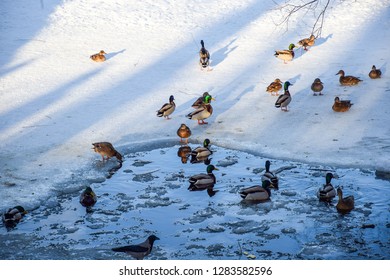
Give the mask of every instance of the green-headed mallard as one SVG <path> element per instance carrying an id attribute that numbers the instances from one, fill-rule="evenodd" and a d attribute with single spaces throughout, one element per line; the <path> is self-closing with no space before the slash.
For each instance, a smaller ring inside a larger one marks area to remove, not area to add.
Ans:
<path id="1" fill-rule="evenodd" d="M 280 79 L 276 78 L 274 82 L 270 83 L 266 90 L 268 92 L 272 94 L 270 95 L 274 95 L 278 96 L 279 91 L 281 90 L 283 85 Z"/>
<path id="2" fill-rule="evenodd" d="M 94 151 L 98 153 L 102 156 L 102 160 L 108 160 L 113 157 L 116 157 L 121 163 L 122 161 L 122 155 L 117 151 L 115 149 L 111 143 L 107 142 L 97 142 L 92 144 L 93 146 Z"/>
<path id="3" fill-rule="evenodd" d="M 9 209 L 3 214 L 2 219 L 4 224 L 7 229 L 11 229 L 15 227 L 20 221 L 27 212 L 22 206 L 16 206 L 14 207 Z"/>
<path id="4" fill-rule="evenodd" d="M 351 195 L 343 198 L 343 193 L 341 188 L 337 188 L 338 202 L 336 206 L 337 211 L 338 211 L 341 213 L 347 213 L 354 209 L 354 197 Z"/>
<path id="5" fill-rule="evenodd" d="M 191 149 L 188 145 L 182 145 L 184 146 L 180 146 L 177 153 L 178 157 L 180 157 L 183 164 L 187 163 L 188 159 L 188 158 L 190 155 L 192 150 Z"/>
<path id="6" fill-rule="evenodd" d="M 200 59 L 199 63 L 202 68 L 207 68 L 209 65 L 210 55 L 208 51 L 204 46 L 204 42 L 205 41 L 201 40 L 201 48 L 199 52 Z"/>
<path id="7" fill-rule="evenodd" d="M 315 44 L 315 37 L 312 33 L 309 38 L 305 38 L 299 41 L 298 44 L 298 45 L 303 46 L 305 51 L 307 51 L 307 47 L 312 46 Z"/>
<path id="8" fill-rule="evenodd" d="M 313 95 L 316 96 L 318 92 L 320 96 L 321 94 L 322 96 L 322 91 L 324 87 L 323 84 L 319 78 L 316 78 L 312 84 L 311 87 L 312 92 L 313 90 Z"/>
<path id="9" fill-rule="evenodd" d="M 327 173 L 325 179 L 326 179 L 326 183 L 321 187 L 319 189 L 317 193 L 317 197 L 322 201 L 330 201 L 336 196 L 336 192 L 334 188 L 331 183 L 331 179 L 334 178 L 333 174 L 331 173 Z"/>
<path id="10" fill-rule="evenodd" d="M 340 100 L 340 98 L 339 97 L 335 97 L 333 107 L 332 105 L 332 109 L 336 112 L 345 112 L 349 110 L 353 104 L 350 100 Z"/>
<path id="11" fill-rule="evenodd" d="M 97 197 L 95 193 L 92 189 L 92 188 L 88 186 L 88 187 L 85 188 L 80 195 L 79 200 L 79 201 L 82 206 L 86 207 L 87 212 L 90 212 L 91 208 L 91 207 L 95 205 L 97 201 Z"/>
<path id="12" fill-rule="evenodd" d="M 261 182 L 268 181 L 271 183 L 270 187 L 273 188 L 278 189 L 278 183 L 279 179 L 278 178 L 274 173 L 270 171 L 271 162 L 268 159 L 265 163 L 265 171 L 261 178 Z"/>
<path id="13" fill-rule="evenodd" d="M 206 189 L 215 184 L 216 182 L 216 178 L 214 174 L 213 173 L 214 170 L 218 170 L 215 166 L 210 164 L 206 167 L 207 174 L 202 173 L 194 175 L 189 178 L 190 185 L 189 189 L 195 189 L 193 188 L 200 189 Z"/>
<path id="14" fill-rule="evenodd" d="M 120 247 L 113 248 L 111 249 L 115 252 L 122 252 L 128 254 L 134 258 L 138 260 L 142 260 L 148 255 L 151 253 L 154 243 L 156 240 L 160 240 L 157 236 L 153 235 L 150 235 L 145 241 L 139 244 L 135 245 L 131 245 Z"/>
<path id="15" fill-rule="evenodd" d="M 213 109 L 210 103 L 212 99 L 213 101 L 214 99 L 209 95 L 207 95 L 204 99 L 204 103 L 192 112 L 185 116 L 188 117 L 186 118 L 197 120 L 199 125 L 208 124 L 204 120 L 208 118 L 212 115 L 213 111 Z"/>
<path id="16" fill-rule="evenodd" d="M 208 157 L 212 154 L 212 151 L 209 149 L 210 141 L 209 139 L 205 139 L 203 142 L 203 146 L 200 146 L 192 150 L 191 155 L 191 163 L 194 163 L 205 162 L 207 165 L 210 161 Z"/>
<path id="17" fill-rule="evenodd" d="M 292 99 L 289 90 L 288 91 L 289 86 L 292 86 L 292 84 L 288 81 L 287 80 L 284 84 L 284 94 L 280 95 L 276 101 L 275 103 L 275 107 L 277 108 L 281 108 L 282 111 L 288 111 L 288 109 L 287 107 L 291 101 Z"/>
<path id="18" fill-rule="evenodd" d="M 192 134 L 190 128 L 184 124 L 181 124 L 181 125 L 177 131 L 177 134 L 180 138 L 180 142 L 188 143 L 188 139 L 191 135 Z M 186 140 L 183 140 L 184 139 Z"/>
<path id="19" fill-rule="evenodd" d="M 363 80 L 360 79 L 360 78 L 352 76 L 345 76 L 345 72 L 343 70 L 339 70 L 339 72 L 335 74 L 338 75 L 340 75 L 339 81 L 341 85 L 346 86 L 351 86 L 356 85 Z"/>
<path id="20" fill-rule="evenodd" d="M 242 199 L 252 202 L 262 202 L 267 201 L 269 200 L 271 196 L 270 185 L 271 185 L 270 181 L 266 180 L 262 182 L 262 186 L 258 185 L 257 185 L 243 189 L 239 192 Z"/>
<path id="21" fill-rule="evenodd" d="M 93 61 L 98 62 L 104 62 L 106 59 L 104 50 L 99 51 L 101 52 L 91 55 L 90 57 Z"/>
<path id="22" fill-rule="evenodd" d="M 294 53 L 293 49 L 296 47 L 292 42 L 289 46 L 288 50 L 281 50 L 275 51 L 275 52 L 274 56 L 284 61 L 285 64 L 286 62 L 287 61 L 291 61 L 294 57 Z"/>
<path id="23" fill-rule="evenodd" d="M 170 119 L 170 117 L 169 117 L 174 111 L 176 107 L 175 103 L 174 102 L 174 97 L 172 94 L 169 99 L 169 103 L 165 103 L 157 112 L 157 116 L 159 117 L 163 117 L 167 119 Z"/>
<path id="24" fill-rule="evenodd" d="M 208 92 L 204 92 L 202 96 L 197 99 L 192 105 L 192 107 L 196 109 L 203 105 L 204 103 L 204 99 L 205 101 L 206 96 L 210 95 L 211 96 Z"/>
<path id="25" fill-rule="evenodd" d="M 377 69 L 375 65 L 374 66 L 373 64 L 372 69 L 369 73 L 369 77 L 372 79 L 376 79 L 381 77 L 381 73 L 382 74 L 380 69 Z"/>

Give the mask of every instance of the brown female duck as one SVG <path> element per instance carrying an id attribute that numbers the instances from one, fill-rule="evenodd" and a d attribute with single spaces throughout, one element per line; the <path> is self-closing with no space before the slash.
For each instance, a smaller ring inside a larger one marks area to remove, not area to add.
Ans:
<path id="1" fill-rule="evenodd" d="M 309 50 L 307 48 L 307 47 L 312 46 L 315 44 L 315 36 L 312 34 L 309 38 L 305 38 L 299 41 L 298 44 L 298 45 L 303 46 L 305 51 Z"/>
<path id="2" fill-rule="evenodd" d="M 354 198 L 352 195 L 345 197 L 343 197 L 343 193 L 341 189 L 342 188 L 337 188 L 337 194 L 339 199 L 337 204 L 336 207 L 337 211 L 341 213 L 347 213 L 354 209 Z"/>
<path id="3" fill-rule="evenodd" d="M 189 127 L 184 124 L 181 124 L 181 125 L 177 131 L 177 134 L 180 138 L 180 142 L 188 143 L 188 139 L 191 135 L 192 133 Z M 184 139 L 186 140 L 183 140 Z"/>
<path id="4" fill-rule="evenodd" d="M 382 74 L 380 69 L 377 69 L 375 65 L 374 66 L 373 64 L 372 69 L 369 73 L 369 77 L 372 79 L 376 79 L 381 77 L 381 73 Z"/>
<path id="5" fill-rule="evenodd" d="M 345 112 L 349 110 L 353 104 L 350 100 L 340 100 L 340 98 L 339 97 L 335 97 L 333 107 L 332 105 L 332 109 L 336 112 Z"/>
<path id="6" fill-rule="evenodd" d="M 101 52 L 91 55 L 90 57 L 93 61 L 98 62 L 104 62 L 106 59 L 104 50 L 99 51 Z"/>
<path id="7" fill-rule="evenodd" d="M 323 84 L 319 78 L 316 78 L 312 84 L 311 87 L 312 92 L 313 90 L 313 95 L 316 96 L 318 92 L 320 96 L 321 94 L 322 96 L 322 91 L 324 87 Z"/>
<path id="8" fill-rule="evenodd" d="M 339 81 L 341 85 L 346 86 L 351 86 L 356 85 L 360 82 L 362 81 L 359 77 L 351 76 L 345 76 L 345 72 L 343 70 L 339 70 L 339 72 L 335 75 L 340 75 Z"/>
<path id="9" fill-rule="evenodd" d="M 103 161 L 108 160 L 113 157 L 116 157 L 121 163 L 122 161 L 122 155 L 117 151 L 116 150 L 111 143 L 107 142 L 97 142 L 92 144 L 93 146 L 94 151 L 98 153 L 102 156 L 102 159 Z"/>
<path id="10" fill-rule="evenodd" d="M 268 92 L 272 94 L 270 95 L 274 95 L 278 96 L 279 95 L 279 91 L 281 90 L 283 85 L 280 79 L 278 77 L 274 82 L 270 83 L 266 90 Z"/>

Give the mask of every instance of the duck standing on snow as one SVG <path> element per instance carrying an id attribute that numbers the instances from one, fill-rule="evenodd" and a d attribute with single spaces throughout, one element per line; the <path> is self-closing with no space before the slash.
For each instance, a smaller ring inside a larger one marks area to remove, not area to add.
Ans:
<path id="1" fill-rule="evenodd" d="M 322 201 L 330 201 L 336 196 L 336 192 L 332 184 L 331 183 L 331 179 L 334 178 L 332 173 L 327 173 L 325 179 L 326 177 L 326 183 L 321 187 L 319 189 L 317 193 L 317 197 Z"/>
<path id="2" fill-rule="evenodd" d="M 356 85 L 360 82 L 363 81 L 359 78 L 354 76 L 345 76 L 345 72 L 343 70 L 339 70 L 339 72 L 335 75 L 340 75 L 339 81 L 341 85 L 346 86 L 351 86 Z"/>
<path id="3" fill-rule="evenodd" d="M 90 57 L 93 61 L 98 62 L 104 62 L 106 59 L 104 50 L 99 51 L 101 52 L 91 55 Z"/>
<path id="4" fill-rule="evenodd" d="M 338 202 L 336 206 L 337 211 L 341 213 L 347 213 L 354 209 L 354 198 L 352 195 L 343 198 L 343 193 L 341 188 L 337 188 Z"/>
<path id="5" fill-rule="evenodd" d="M 278 189 L 278 178 L 274 173 L 270 171 L 271 162 L 268 159 L 265 163 L 265 171 L 261 178 L 261 182 L 268 181 L 271 183 L 269 187 L 273 188 Z"/>
<path id="6" fill-rule="evenodd" d="M 123 252 L 129 255 L 138 260 L 142 260 L 151 253 L 154 243 L 156 240 L 160 240 L 157 236 L 153 235 L 150 235 L 145 241 L 139 244 L 135 245 L 131 245 L 120 247 L 112 248 L 112 251 L 117 252 Z"/>
<path id="7" fill-rule="evenodd" d="M 190 128 L 184 124 L 181 124 L 181 125 L 177 131 L 177 134 L 180 138 L 180 142 L 188 143 L 188 139 L 191 135 L 192 134 Z M 184 139 L 186 140 L 183 140 Z"/>
<path id="8" fill-rule="evenodd" d="M 2 219 L 4 225 L 7 229 L 11 229 L 15 227 L 25 215 L 28 212 L 21 206 L 16 206 L 14 207 L 9 209 L 3 214 Z"/>
<path id="9" fill-rule="evenodd" d="M 121 163 L 122 161 L 122 155 L 117 151 L 115 149 L 111 143 L 107 142 L 97 142 L 92 144 L 93 146 L 94 151 L 98 153 L 102 156 L 102 159 L 103 161 L 108 160 L 112 157 L 116 157 Z"/>
<path id="10" fill-rule="evenodd" d="M 294 54 L 295 56 L 293 49 L 296 47 L 292 42 L 289 46 L 288 50 L 281 50 L 275 51 L 275 52 L 274 56 L 284 61 L 285 64 L 286 62 L 287 61 L 292 61 L 293 57 L 294 59 Z"/>
<path id="11" fill-rule="evenodd" d="M 312 34 L 309 38 L 305 38 L 299 41 L 298 44 L 298 45 L 303 46 L 305 51 L 308 51 L 307 47 L 312 46 L 315 44 L 315 36 Z"/>
<path id="12" fill-rule="evenodd" d="M 266 180 L 262 182 L 262 186 L 257 185 L 247 188 L 243 189 L 239 192 L 241 197 L 246 201 L 255 202 L 264 202 L 269 200 L 271 196 L 270 185 L 271 185 L 270 181 Z"/>
<path id="13" fill-rule="evenodd" d="M 281 108 L 281 110 L 287 112 L 288 110 L 287 106 L 289 105 L 292 99 L 290 93 L 288 89 L 290 85 L 291 86 L 293 85 L 288 81 L 287 80 L 284 84 L 284 94 L 280 95 L 276 101 L 275 103 L 275 107 L 277 108 Z"/>
<path id="14" fill-rule="evenodd" d="M 95 205 L 97 201 L 97 197 L 95 193 L 92 189 L 91 187 L 86 187 L 86 188 L 80 195 L 79 201 L 82 206 L 86 207 L 86 211 L 89 212 L 91 211 L 91 207 Z"/>
<path id="15" fill-rule="evenodd" d="M 381 77 L 381 73 L 382 74 L 380 69 L 377 69 L 375 65 L 374 66 L 373 64 L 372 69 L 369 73 L 369 77 L 372 79 L 376 79 Z"/>
<path id="16" fill-rule="evenodd" d="M 323 95 L 322 92 L 323 88 L 324 88 L 323 84 L 319 78 L 316 78 L 312 84 L 311 87 L 314 96 L 317 96 L 317 93 L 319 93 L 319 95 Z"/>
<path id="17" fill-rule="evenodd" d="M 204 42 L 205 41 L 201 40 L 201 48 L 199 52 L 200 59 L 199 63 L 202 68 L 204 69 L 208 67 L 209 67 L 209 65 L 210 55 L 208 51 L 204 46 Z"/>
<path id="18" fill-rule="evenodd" d="M 213 109 L 210 103 L 212 99 L 213 101 L 214 99 L 209 95 L 207 95 L 204 99 L 204 103 L 192 112 L 185 116 L 188 117 L 186 118 L 197 120 L 199 125 L 208 124 L 204 120 L 208 118 L 212 115 L 213 111 Z"/>
<path id="19" fill-rule="evenodd" d="M 345 112 L 349 110 L 353 104 L 350 100 L 340 100 L 340 98 L 339 97 L 335 97 L 333 107 L 332 105 L 332 109 L 336 112 Z"/>
<path id="20" fill-rule="evenodd" d="M 207 173 L 207 174 L 202 173 L 194 175 L 189 178 L 189 181 L 190 185 L 188 189 L 193 191 L 196 190 L 200 190 L 209 188 L 213 186 L 216 182 L 216 178 L 214 174 L 213 173 L 214 170 L 219 170 L 213 165 L 208 165 L 206 169 Z"/>
<path id="21" fill-rule="evenodd" d="M 176 107 L 175 103 L 174 102 L 174 97 L 172 94 L 169 99 L 169 103 L 165 103 L 157 112 L 157 116 L 159 117 L 163 117 L 167 119 L 170 119 L 170 117 L 169 117 L 174 111 Z"/>
<path id="22" fill-rule="evenodd" d="M 280 94 L 278 94 L 280 90 L 281 90 L 283 85 L 280 79 L 276 78 L 274 82 L 270 83 L 270 85 L 268 86 L 266 90 L 268 92 L 272 94 L 270 95 L 274 95 L 278 96 Z"/>

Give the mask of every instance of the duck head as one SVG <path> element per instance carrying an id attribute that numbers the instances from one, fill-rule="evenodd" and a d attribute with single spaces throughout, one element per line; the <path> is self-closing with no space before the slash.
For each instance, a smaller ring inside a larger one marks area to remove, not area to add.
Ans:
<path id="1" fill-rule="evenodd" d="M 292 84 L 288 81 L 287 80 L 284 84 L 284 90 L 287 91 L 289 87 L 290 86 L 294 85 Z"/>

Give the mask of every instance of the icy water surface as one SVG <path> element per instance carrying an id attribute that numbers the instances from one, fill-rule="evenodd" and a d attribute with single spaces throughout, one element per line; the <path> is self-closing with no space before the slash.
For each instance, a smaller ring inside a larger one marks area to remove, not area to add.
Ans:
<path id="1" fill-rule="evenodd" d="M 68 193 L 52 199 L 44 206 L 30 212 L 17 227 L 9 232 L 2 226 L 0 230 L 0 259 L 128 259 L 126 254 L 112 252 L 110 248 L 143 241 L 149 234 L 155 234 L 161 239 L 156 242 L 152 253 L 146 259 L 246 259 L 248 255 L 262 259 L 390 259 L 390 181 L 375 178 L 375 171 L 329 167 L 272 159 L 271 170 L 279 171 L 280 189 L 272 191 L 271 201 L 259 204 L 250 204 L 242 202 L 238 192 L 242 188 L 260 183 L 260 178 L 264 170 L 265 158 L 238 151 L 212 146 L 213 153 L 211 161 L 219 170 L 214 172 L 218 181 L 212 191 L 188 191 L 188 178 L 195 174 L 206 172 L 206 165 L 202 163 L 183 163 L 178 154 L 180 145 L 171 147 L 157 148 L 151 151 L 127 153 L 120 169 L 116 170 L 117 164 L 114 160 L 104 164 L 97 159 L 92 167 L 108 175 L 106 180 L 97 180 L 91 184 L 99 199 L 90 214 L 78 203 L 80 191 Z M 355 195 L 355 210 L 345 215 L 338 214 L 335 207 L 337 198 L 330 205 L 317 200 L 316 191 L 325 182 L 325 172 L 332 172 L 338 177 L 332 180 L 334 186 L 342 185 L 345 195 Z M 198 144 L 189 144 L 194 149 Z"/>

